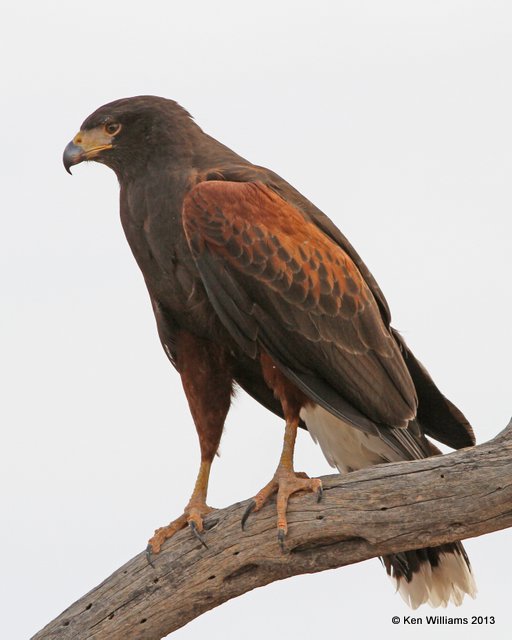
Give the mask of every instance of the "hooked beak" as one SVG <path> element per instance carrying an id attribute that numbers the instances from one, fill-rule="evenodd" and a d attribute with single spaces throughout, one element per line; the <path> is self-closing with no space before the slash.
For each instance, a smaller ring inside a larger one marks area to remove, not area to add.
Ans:
<path id="1" fill-rule="evenodd" d="M 66 147 L 63 154 L 63 163 L 67 172 L 71 174 L 70 167 L 80 163 L 85 160 L 91 160 L 97 157 L 101 152 L 112 148 L 112 137 L 107 134 L 102 127 L 98 127 L 88 131 L 80 131 Z"/>
<path id="2" fill-rule="evenodd" d="M 70 175 L 72 173 L 70 167 L 79 163 L 84 160 L 85 156 L 83 148 L 77 145 L 73 141 L 69 142 L 64 151 L 63 158 L 63 163 L 66 170 Z"/>

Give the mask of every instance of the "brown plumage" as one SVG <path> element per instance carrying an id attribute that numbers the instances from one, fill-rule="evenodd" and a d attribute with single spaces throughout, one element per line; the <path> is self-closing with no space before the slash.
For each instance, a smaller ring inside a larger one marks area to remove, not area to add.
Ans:
<path id="1" fill-rule="evenodd" d="M 287 531 L 286 508 L 289 496 L 299 490 L 315 491 L 321 498 L 321 482 L 293 471 L 293 450 L 298 425 L 308 428 L 331 464 L 346 472 L 387 461 L 416 459 L 439 453 L 426 434 L 454 448 L 475 444 L 473 433 L 462 413 L 440 393 L 433 381 L 390 324 L 390 312 L 379 286 L 349 242 L 325 215 L 275 173 L 252 164 L 204 133 L 177 103 L 161 98 L 145 96 L 114 101 L 90 115 L 64 153 L 65 168 L 91 158 L 114 169 L 121 185 L 121 223 L 149 290 L 160 338 L 168 356 L 180 374 L 200 441 L 201 465 L 193 495 L 181 516 L 156 532 L 149 545 L 157 553 L 163 541 L 188 524 L 201 540 L 210 466 L 220 441 L 234 383 L 240 386 L 267 408 L 286 419 L 284 447 L 275 476 L 254 498 L 250 510 L 259 510 L 272 493 L 277 493 L 278 537 L 282 545 Z M 474 594 L 474 586 L 463 546 L 459 543 L 438 548 L 413 551 L 384 558 L 385 566 L 412 607 L 428 601 L 435 605 L 461 601 L 465 593 Z"/>

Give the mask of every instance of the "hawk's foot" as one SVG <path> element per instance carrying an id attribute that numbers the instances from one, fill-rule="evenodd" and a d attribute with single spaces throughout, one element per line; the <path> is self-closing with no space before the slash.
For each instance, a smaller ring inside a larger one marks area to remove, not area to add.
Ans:
<path id="1" fill-rule="evenodd" d="M 195 501 L 191 501 L 185 508 L 184 513 L 164 527 L 157 529 L 154 534 L 149 540 L 147 550 L 148 559 L 149 561 L 152 553 L 157 554 L 161 549 L 162 545 L 165 541 L 173 536 L 180 530 L 188 526 L 204 547 L 207 547 L 202 534 L 204 529 L 203 522 L 203 517 L 214 510 L 203 502 Z"/>
<path id="2" fill-rule="evenodd" d="M 272 494 L 277 493 L 277 518 L 278 540 L 281 547 L 284 551 L 284 540 L 288 530 L 286 514 L 288 502 L 291 495 L 300 491 L 316 492 L 318 503 L 322 497 L 322 485 L 321 480 L 316 478 L 312 479 L 307 476 L 307 474 L 287 469 L 278 469 L 272 480 L 260 491 L 256 495 L 248 506 L 242 518 L 242 527 L 243 529 L 249 516 L 252 512 L 259 511 Z"/>

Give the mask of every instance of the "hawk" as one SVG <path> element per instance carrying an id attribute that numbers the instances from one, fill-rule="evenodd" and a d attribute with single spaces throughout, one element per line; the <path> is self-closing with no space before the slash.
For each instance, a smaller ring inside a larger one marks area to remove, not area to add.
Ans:
<path id="1" fill-rule="evenodd" d="M 392 325 L 390 311 L 380 287 L 351 244 L 326 215 L 274 172 L 249 162 L 202 131 L 186 110 L 170 99 L 140 95 L 105 104 L 88 117 L 63 153 L 65 169 L 89 159 L 110 166 L 120 182 L 120 213 L 124 232 L 147 285 L 163 349 L 180 375 L 199 438 L 201 461 L 196 483 L 183 514 L 156 532 L 149 542 L 151 552 L 158 553 L 164 541 L 188 525 L 203 542 L 203 517 L 210 511 L 206 499 L 211 465 L 219 444 L 235 384 L 285 421 L 284 445 L 274 477 L 253 498 L 242 522 L 276 493 L 278 539 L 282 546 L 287 532 L 286 506 L 292 493 L 309 490 L 322 498 L 321 481 L 294 470 L 293 455 L 298 427 L 305 427 L 321 448 L 328 462 L 343 473 L 386 462 L 420 459 L 440 453 L 428 436 L 456 449 L 475 444 L 474 434 L 464 415 L 443 395 Z M 409 606 L 460 604 L 467 593 L 474 598 L 476 590 L 470 564 L 461 542 L 385 556 L 382 561 Z"/>

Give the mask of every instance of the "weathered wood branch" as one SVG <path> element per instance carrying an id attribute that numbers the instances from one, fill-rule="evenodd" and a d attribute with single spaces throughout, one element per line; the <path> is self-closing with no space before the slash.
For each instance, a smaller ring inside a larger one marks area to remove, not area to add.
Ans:
<path id="1" fill-rule="evenodd" d="M 317 572 L 358 562 L 375 556 L 477 536 L 512 526 L 512 420 L 508 427 L 490 442 L 444 456 L 374 467 L 345 476 L 324 476 L 324 500 L 319 505 L 310 494 L 292 498 L 288 512 L 290 528 L 286 543 L 287 551 L 282 553 L 276 541 L 275 505 L 269 504 L 249 519 L 246 531 L 241 531 L 240 522 L 246 503 L 239 503 L 212 513 L 206 520 L 208 549 L 204 549 L 189 531 L 183 531 L 167 542 L 150 567 L 143 552 L 132 559 L 35 635 L 32 640 L 156 640 L 183 626 L 206 611 L 250 590 L 297 574 Z"/>

